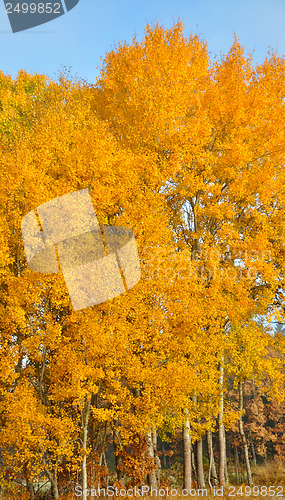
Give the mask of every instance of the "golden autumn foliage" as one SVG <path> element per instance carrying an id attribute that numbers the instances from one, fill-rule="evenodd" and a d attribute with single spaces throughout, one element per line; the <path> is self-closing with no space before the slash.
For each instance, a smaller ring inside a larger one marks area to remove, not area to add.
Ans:
<path id="1" fill-rule="evenodd" d="M 209 430 L 216 431 L 216 419 L 221 413 L 221 394 L 227 394 L 228 380 L 234 385 L 252 379 L 278 404 L 284 399 L 283 338 L 271 335 L 265 323 L 274 317 L 283 318 L 284 241 L 284 79 L 285 61 L 273 54 L 260 65 L 255 67 L 236 37 L 228 55 L 211 64 L 205 42 L 195 35 L 185 38 L 182 25 L 179 21 L 171 30 L 158 26 L 148 27 L 141 43 L 134 39 L 131 45 L 122 44 L 105 57 L 100 77 L 93 87 L 63 76 L 57 84 L 39 75 L 30 76 L 21 70 L 16 80 L 1 74 L 0 257 L 0 410 L 2 427 L 0 445 L 3 468 L 0 478 L 5 488 L 18 489 L 24 481 L 30 492 L 32 483 L 44 478 L 50 480 L 54 498 L 60 498 L 60 485 L 82 472 L 83 486 L 95 481 L 94 470 L 102 467 L 107 433 L 113 432 L 117 458 L 130 481 L 138 485 L 150 471 L 155 459 L 148 455 L 144 436 L 155 428 L 161 436 L 183 425 L 187 408 L 193 441 L 197 441 Z M 51 199 L 88 187 L 99 223 L 128 227 L 134 231 L 141 263 L 142 279 L 133 289 L 103 304 L 79 311 L 73 311 L 62 275 L 37 274 L 27 268 L 21 234 L 21 220 L 25 214 Z M 226 401 L 222 419 L 227 430 L 240 418 L 240 411 Z M 221 385 L 221 365 L 226 372 Z"/>

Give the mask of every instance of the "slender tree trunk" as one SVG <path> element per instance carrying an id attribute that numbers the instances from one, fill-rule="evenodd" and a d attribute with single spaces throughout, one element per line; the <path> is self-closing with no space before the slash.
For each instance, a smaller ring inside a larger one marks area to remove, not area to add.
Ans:
<path id="1" fill-rule="evenodd" d="M 119 434 L 116 428 L 116 426 L 118 422 L 114 422 L 113 433 L 113 442 L 115 455 L 115 459 L 117 476 L 117 480 L 121 482 L 122 482 L 123 478 L 123 472 L 121 469 L 122 459 L 120 453 L 121 449 L 120 438 Z"/>
<path id="2" fill-rule="evenodd" d="M 196 459 L 194 451 L 194 448 L 191 443 L 191 452 L 192 460 L 191 462 L 194 475 L 195 480 L 197 480 L 197 474 L 196 463 Z"/>
<path id="3" fill-rule="evenodd" d="M 166 456 L 165 451 L 164 444 L 162 441 L 162 451 L 163 467 L 166 468 L 167 466 Z"/>
<path id="4" fill-rule="evenodd" d="M 107 423 L 106 421 L 105 427 L 103 433 L 102 445 L 101 448 L 99 460 L 99 465 L 102 466 L 103 461 L 105 466 L 106 466 L 105 448 L 106 444 L 107 430 Z M 98 488 L 99 488 L 101 484 L 101 480 L 102 476 L 101 477 L 101 472 L 100 470 L 98 477 Z"/>
<path id="5" fill-rule="evenodd" d="M 24 466 L 24 470 L 26 482 L 26 487 L 28 492 L 30 496 L 30 499 L 28 500 L 33 500 L 35 499 L 35 495 L 34 488 L 32 481 L 30 479 L 30 475 L 26 463 Z"/>
<path id="6" fill-rule="evenodd" d="M 29 493 L 30 497 L 30 499 L 28 500 L 33 500 L 35 499 L 35 495 L 33 483 L 32 482 L 28 480 L 26 484 L 27 484 L 27 489 Z"/>
<path id="7" fill-rule="evenodd" d="M 219 369 L 220 373 L 219 381 L 220 393 L 220 406 L 218 418 L 219 427 L 218 431 L 219 439 L 219 484 L 223 487 L 225 484 L 225 475 L 226 453 L 226 447 L 224 429 L 223 417 L 224 409 L 224 391 L 223 387 L 224 379 L 224 369 L 223 365 L 224 359 L 222 358 Z"/>
<path id="8" fill-rule="evenodd" d="M 229 483 L 228 471 L 227 460 L 227 444 L 225 428 L 223 425 L 224 435 L 225 451 L 225 477 L 226 485 L 230 484 Z"/>
<path id="9" fill-rule="evenodd" d="M 207 434 L 208 455 L 209 459 L 209 469 L 208 482 L 211 489 L 212 489 L 212 486 L 216 486 L 218 484 L 218 480 L 213 451 L 213 446 L 212 431 L 208 429 Z"/>
<path id="10" fill-rule="evenodd" d="M 146 453 L 147 457 L 152 459 L 153 461 L 154 466 L 155 464 L 155 457 L 154 453 L 153 440 L 151 431 L 150 431 L 146 433 L 146 442 L 147 448 Z M 153 466 L 153 470 L 148 474 L 148 478 L 149 486 L 153 488 L 157 488 L 157 481 L 155 468 Z"/>
<path id="11" fill-rule="evenodd" d="M 248 447 L 244 430 L 243 425 L 243 419 L 242 415 L 243 411 L 243 382 L 244 381 L 240 380 L 239 385 L 239 407 L 240 411 L 239 426 L 240 433 L 242 440 L 244 451 L 244 455 L 247 474 L 248 485 L 253 486 L 251 467 L 250 464 L 248 451 Z"/>
<path id="12" fill-rule="evenodd" d="M 205 488 L 204 468 L 203 467 L 203 442 L 202 435 L 196 442 L 196 454 L 197 466 L 197 470 L 198 488 Z"/>
<path id="13" fill-rule="evenodd" d="M 49 479 L 51 483 L 52 489 L 52 495 L 54 499 L 54 500 L 58 500 L 59 498 L 58 482 L 57 475 L 57 467 L 54 476 L 51 472 L 47 471 L 47 474 Z"/>
<path id="14" fill-rule="evenodd" d="M 252 432 L 250 431 L 251 446 L 252 454 L 254 462 L 254 466 L 256 467 L 257 463 L 255 449 L 253 440 L 252 436 Z"/>
<path id="15" fill-rule="evenodd" d="M 100 432 L 97 428 L 95 431 L 95 423 L 93 419 L 91 428 L 89 431 L 91 434 L 90 438 L 91 440 L 92 447 L 92 451 L 90 459 L 90 488 L 91 490 L 95 488 L 96 465 L 96 461 L 95 457 L 98 445 L 99 440 Z M 95 397 L 93 396 L 91 401 L 91 405 L 95 404 L 97 409 L 98 407 L 98 393 Z"/>
<path id="16" fill-rule="evenodd" d="M 183 455 L 184 459 L 183 464 L 183 488 L 190 491 L 192 487 L 192 480 L 191 457 L 191 443 L 190 426 L 190 422 L 188 416 L 188 412 L 186 409 L 185 414 L 185 418 L 183 430 Z"/>
<path id="17" fill-rule="evenodd" d="M 238 484 L 241 484 L 241 478 L 240 469 L 239 456 L 237 446 L 235 443 L 235 464 L 237 480 Z"/>
<path id="18" fill-rule="evenodd" d="M 158 454 L 157 445 L 157 433 L 156 428 L 154 428 L 152 433 L 152 437 L 154 453 L 156 469 L 156 474 L 157 484 L 160 485 L 161 471 L 161 462 L 160 458 Z"/>
<path id="19" fill-rule="evenodd" d="M 90 467 L 90 488 L 91 490 L 94 489 L 95 474 L 94 459 L 92 455 L 92 457 Z"/>
<path id="20" fill-rule="evenodd" d="M 82 443 L 83 448 L 82 471 L 82 479 L 83 497 L 82 495 L 83 500 L 87 500 L 87 488 L 88 484 L 87 471 L 87 452 L 88 430 L 88 425 L 90 410 L 91 403 L 91 399 L 90 397 L 88 401 L 86 398 L 85 402 L 84 407 L 81 413 L 82 429 L 83 438 Z"/>

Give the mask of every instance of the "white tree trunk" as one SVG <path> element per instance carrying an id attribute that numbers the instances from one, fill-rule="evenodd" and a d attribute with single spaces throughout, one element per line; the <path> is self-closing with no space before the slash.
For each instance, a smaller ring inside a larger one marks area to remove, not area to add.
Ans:
<path id="1" fill-rule="evenodd" d="M 183 471 L 183 488 L 190 491 L 192 487 L 192 481 L 191 458 L 191 441 L 190 426 L 190 422 L 188 416 L 188 412 L 186 409 L 185 414 L 185 418 L 183 430 L 183 451 L 184 459 L 183 466 L 184 464 Z"/>
<path id="2" fill-rule="evenodd" d="M 155 463 L 155 459 L 153 443 L 152 432 L 150 431 L 146 433 L 146 442 L 147 448 L 146 453 L 147 457 L 153 459 L 153 463 Z M 155 468 L 153 468 L 153 470 L 148 474 L 148 478 L 149 486 L 153 488 L 157 488 L 157 481 Z"/>
<path id="3" fill-rule="evenodd" d="M 219 441 L 219 482 L 221 486 L 225 486 L 225 476 L 226 454 L 226 448 L 224 428 L 223 418 L 224 410 L 224 390 L 223 386 L 224 382 L 224 369 L 223 365 L 224 359 L 222 358 L 219 369 L 220 371 L 219 383 L 220 391 L 220 406 L 218 418 L 219 427 L 218 431 Z"/>
<path id="4" fill-rule="evenodd" d="M 212 431 L 208 429 L 207 434 L 208 455 L 209 457 L 209 469 L 208 482 L 211 489 L 212 489 L 212 486 L 216 486 L 218 483 L 217 473 L 215 463 L 213 449 Z"/>
<path id="5" fill-rule="evenodd" d="M 205 487 L 204 469 L 203 466 L 203 439 L 201 435 L 200 437 L 196 442 L 196 452 L 197 468 L 198 488 L 200 489 L 204 489 Z"/>
<path id="6" fill-rule="evenodd" d="M 242 440 L 244 451 L 245 462 L 247 474 L 248 484 L 249 486 L 253 486 L 252 474 L 251 469 L 249 458 L 247 441 L 246 438 L 243 426 L 243 419 L 242 415 L 243 411 L 243 384 L 242 380 L 240 380 L 239 385 L 239 406 L 240 412 L 239 427 L 240 433 Z"/>
<path id="7" fill-rule="evenodd" d="M 87 494 L 88 481 L 87 474 L 87 453 L 88 431 L 88 424 L 90 411 L 91 401 L 90 397 L 88 401 L 86 398 L 85 402 L 84 407 L 81 413 L 82 429 L 83 438 L 82 441 L 83 452 L 82 467 L 82 482 L 83 494 L 82 496 L 83 500 L 86 500 L 88 495 Z"/>

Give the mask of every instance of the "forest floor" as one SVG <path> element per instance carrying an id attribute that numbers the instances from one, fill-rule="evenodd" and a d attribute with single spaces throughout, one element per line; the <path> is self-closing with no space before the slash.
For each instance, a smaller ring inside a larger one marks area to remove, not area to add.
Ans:
<path id="1" fill-rule="evenodd" d="M 170 470 L 165 474 L 161 485 L 157 492 L 153 491 L 152 495 L 148 494 L 142 495 L 138 494 L 134 495 L 130 494 L 127 494 L 126 490 L 120 490 L 121 494 L 110 496 L 99 495 L 93 490 L 89 491 L 87 499 L 92 498 L 99 500 L 138 500 L 142 498 L 145 500 L 166 500 L 170 498 L 178 500 L 189 499 L 197 499 L 206 498 L 210 500 L 216 500 L 219 498 L 228 500 L 233 499 L 237 500 L 242 499 L 252 500 L 257 499 L 275 500 L 285 498 L 285 467 L 283 463 L 269 462 L 269 463 L 253 467 L 252 471 L 254 486 L 250 487 L 246 484 L 246 479 L 245 475 L 242 476 L 243 484 L 232 484 L 223 488 L 217 486 L 211 489 L 208 484 L 205 489 L 198 489 L 197 484 L 193 481 L 192 488 L 188 493 L 176 484 L 170 483 L 168 477 L 174 479 L 174 472 Z M 0 500 L 30 500 L 29 494 L 25 492 L 17 494 L 6 493 L 0 496 Z M 74 492 L 61 496 L 59 500 L 82 500 L 82 495 Z M 229 478 L 232 483 L 237 482 L 241 480 L 241 471 L 229 471 Z"/>
<path id="2" fill-rule="evenodd" d="M 220 498 L 229 500 L 233 499 L 237 500 L 242 499 L 252 500 L 257 499 L 275 500 L 285 498 L 285 465 L 281 462 L 269 462 L 266 464 L 258 465 L 252 468 L 254 486 L 250 488 L 246 483 L 246 479 L 245 474 L 242 478 L 244 484 L 233 484 L 222 489 L 219 486 L 211 489 L 207 485 L 205 490 L 199 490 L 194 481 L 192 489 L 187 496 L 185 490 L 182 495 L 182 488 L 173 484 L 169 484 L 164 480 L 157 495 L 145 495 L 143 500 L 153 500 L 160 499 L 166 500 L 170 498 L 178 500 L 189 499 L 197 499 L 206 498 L 210 500 L 216 500 Z M 139 495 L 133 496 L 122 495 L 120 496 L 109 496 L 107 500 L 139 500 Z M 61 500 L 77 500 L 83 497 L 73 495 L 61 498 Z M 230 480 L 237 480 L 233 471 L 229 471 Z M 171 476 L 172 471 L 168 471 L 168 476 Z M 241 471 L 239 477 L 241 480 Z"/>

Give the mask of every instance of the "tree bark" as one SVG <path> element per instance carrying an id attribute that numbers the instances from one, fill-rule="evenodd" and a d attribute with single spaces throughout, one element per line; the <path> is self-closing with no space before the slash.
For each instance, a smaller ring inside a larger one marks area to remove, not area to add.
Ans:
<path id="1" fill-rule="evenodd" d="M 198 488 L 204 489 L 205 487 L 205 481 L 203 463 L 203 442 L 202 435 L 196 442 L 196 452 L 197 470 Z"/>
<path id="2" fill-rule="evenodd" d="M 197 476 L 196 461 L 195 457 L 194 448 L 191 443 L 191 453 L 192 459 L 191 464 L 192 462 L 192 467 L 194 475 L 195 481 L 197 480 Z"/>
<path id="3" fill-rule="evenodd" d="M 90 437 L 91 441 L 92 449 L 90 460 L 90 488 L 93 489 L 95 488 L 96 466 L 96 461 L 95 456 L 97 451 L 98 443 L 99 445 L 100 430 L 96 429 L 95 428 L 95 423 L 93 419 L 91 426 L 92 427 L 89 426 Z M 98 407 L 98 394 L 92 396 L 91 405 L 95 404 L 97 409 Z"/>
<path id="4" fill-rule="evenodd" d="M 103 461 L 105 466 L 106 466 L 105 448 L 106 444 L 107 428 L 107 421 L 103 432 L 103 436 L 100 454 L 99 461 L 99 465 L 102 466 Z M 99 487 L 100 489 L 102 476 L 101 477 L 101 472 L 100 470 L 98 477 L 98 489 Z"/>
<path id="5" fill-rule="evenodd" d="M 224 376 L 224 369 L 223 365 L 224 359 L 222 358 L 219 369 L 220 374 L 219 378 L 220 396 L 220 406 L 218 418 L 219 427 L 218 431 L 219 441 L 219 484 L 223 487 L 225 484 L 225 475 L 226 453 L 226 447 L 224 429 L 223 417 L 224 409 L 224 394 L 223 390 Z"/>
<path id="6" fill-rule="evenodd" d="M 154 428 L 152 433 L 152 437 L 154 453 L 156 469 L 156 477 L 158 486 L 160 485 L 161 473 L 161 462 L 160 458 L 158 454 L 157 445 L 157 433 L 156 428 Z"/>
<path id="7" fill-rule="evenodd" d="M 164 444 L 162 441 L 162 451 L 163 467 L 166 468 L 167 466 L 166 456 L 165 451 Z"/>
<path id="8" fill-rule="evenodd" d="M 120 454 L 121 448 L 120 441 L 120 437 L 116 427 L 117 422 L 114 422 L 113 433 L 113 442 L 115 455 L 115 459 L 117 476 L 117 480 L 121 482 L 122 482 L 123 478 L 123 472 L 121 469 L 122 459 Z"/>
<path id="9" fill-rule="evenodd" d="M 157 488 L 157 481 L 155 467 L 154 469 L 155 463 L 155 457 L 154 453 L 153 440 L 151 431 L 150 431 L 146 433 L 146 443 L 147 447 L 146 454 L 148 458 L 152 459 L 153 463 L 153 469 L 148 475 L 148 480 L 149 486 L 153 488 Z"/>
<path id="10" fill-rule="evenodd" d="M 190 424 L 188 416 L 188 412 L 186 409 L 185 414 L 185 419 L 183 429 L 183 455 L 184 459 L 183 464 L 183 488 L 190 491 L 192 487 L 192 480 L 191 457 L 191 441 L 190 428 Z"/>
<path id="11" fill-rule="evenodd" d="M 56 472 L 54 476 L 50 471 L 47 471 L 47 474 L 49 479 L 51 483 L 52 491 L 52 495 L 54 499 L 54 500 L 58 500 L 59 498 L 58 482 L 57 477 L 57 469 L 56 467 Z"/>
<path id="12" fill-rule="evenodd" d="M 27 489 L 29 493 L 30 497 L 30 499 L 28 500 L 33 500 L 35 499 L 35 495 L 33 483 L 32 482 L 28 480 L 27 483 Z"/>
<path id="13" fill-rule="evenodd" d="M 26 463 L 24 466 L 24 470 L 26 482 L 26 487 L 28 492 L 30 496 L 30 499 L 28 500 L 34 500 L 35 498 L 35 494 L 34 487 L 32 481 L 30 481 L 30 475 Z"/>
<path id="14" fill-rule="evenodd" d="M 243 426 L 243 420 L 242 416 L 243 412 L 243 382 L 244 381 L 240 380 L 239 385 L 239 407 L 240 411 L 239 426 L 240 433 L 242 440 L 244 452 L 245 462 L 246 467 L 248 484 L 249 486 L 253 486 L 252 474 L 251 469 L 249 458 L 247 441 L 246 438 Z"/>
<path id="15" fill-rule="evenodd" d="M 227 486 L 229 483 L 228 471 L 227 458 L 227 444 L 225 428 L 223 425 L 224 436 L 225 450 L 225 481 Z"/>
<path id="16" fill-rule="evenodd" d="M 250 431 L 251 446 L 252 454 L 254 462 L 254 463 L 255 468 L 257 464 L 256 455 L 254 444 L 252 436 L 252 432 Z"/>
<path id="17" fill-rule="evenodd" d="M 212 489 L 213 484 L 215 487 L 218 483 L 218 479 L 217 474 L 214 457 L 213 448 L 212 431 L 208 429 L 207 434 L 207 443 L 208 449 L 209 465 L 209 469 L 208 482 L 211 489 Z"/>
<path id="18" fill-rule="evenodd" d="M 83 450 L 82 469 L 82 479 L 83 497 L 82 495 L 83 500 L 87 500 L 87 485 L 88 487 L 87 480 L 87 452 L 88 430 L 88 425 L 90 410 L 91 402 L 91 398 L 88 399 L 90 400 L 85 399 L 85 402 L 84 407 L 81 413 L 82 429 L 83 438 L 82 443 Z"/>
<path id="19" fill-rule="evenodd" d="M 237 446 L 235 443 L 235 464 L 237 480 L 238 484 L 241 484 L 241 476 L 240 469 L 239 456 Z"/>

